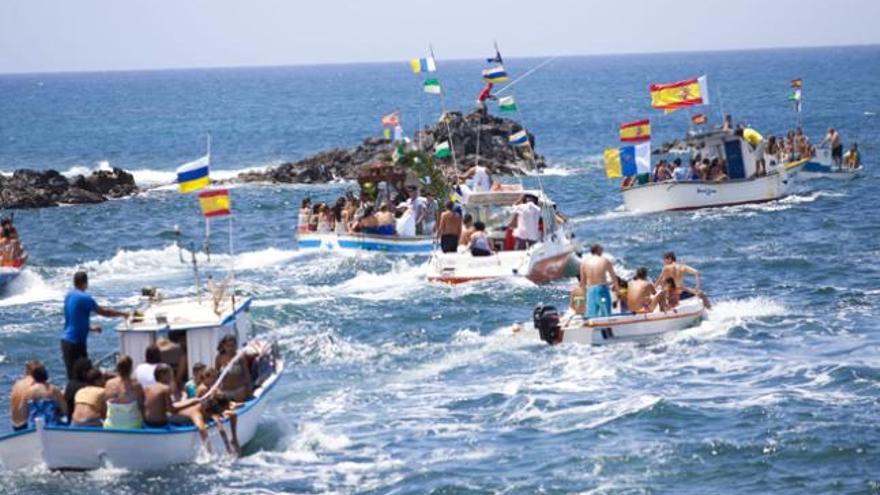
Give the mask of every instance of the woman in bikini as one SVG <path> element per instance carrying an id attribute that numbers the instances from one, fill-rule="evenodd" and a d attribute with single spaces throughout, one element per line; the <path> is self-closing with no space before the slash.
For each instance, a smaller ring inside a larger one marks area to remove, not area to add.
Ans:
<path id="1" fill-rule="evenodd" d="M 143 425 L 144 392 L 141 385 L 132 379 L 133 363 L 131 357 L 123 355 L 119 357 L 116 367 L 117 375 L 106 382 L 104 392 L 106 403 L 106 420 L 104 424 L 105 428 L 140 429 Z"/>
<path id="2" fill-rule="evenodd" d="M 71 418 L 71 425 L 76 426 L 103 427 L 103 421 L 106 414 L 105 391 L 103 386 L 104 380 L 102 373 L 97 368 L 93 368 L 86 373 L 86 379 L 87 385 L 76 392 L 74 402 L 74 409 Z"/>

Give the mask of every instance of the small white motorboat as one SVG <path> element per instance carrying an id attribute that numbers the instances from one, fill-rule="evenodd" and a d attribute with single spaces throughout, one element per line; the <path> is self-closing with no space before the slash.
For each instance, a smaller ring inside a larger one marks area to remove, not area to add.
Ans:
<path id="1" fill-rule="evenodd" d="M 803 160 L 780 164 L 771 156 L 765 156 L 766 174 L 757 175 L 760 154 L 742 138 L 735 134 L 718 130 L 688 136 L 683 143 L 691 157 L 698 155 L 704 158 L 722 158 L 726 162 L 728 179 L 722 182 L 702 181 L 668 181 L 637 184 L 622 189 L 623 200 L 627 211 L 643 213 L 718 207 L 773 201 L 789 195 L 793 190 L 799 170 L 808 162 Z"/>
<path id="2" fill-rule="evenodd" d="M 252 398 L 237 409 L 239 442 L 243 448 L 254 436 L 268 397 L 284 369 L 274 344 L 249 336 L 251 328 L 250 309 L 252 300 L 231 295 L 217 298 L 207 295 L 201 298 L 180 298 L 164 300 L 154 292 L 147 297 L 137 316 L 128 319 L 116 332 L 120 343 L 118 353 L 130 356 L 136 365 L 143 361 L 146 348 L 162 336 L 184 333 L 185 337 L 187 361 L 190 367 L 199 362 L 211 365 L 216 357 L 217 344 L 225 335 L 235 335 L 240 346 L 237 359 L 249 359 L 255 386 Z M 36 427 L 0 437 L 0 468 L 15 469 L 44 465 L 50 469 L 92 470 L 107 466 L 133 470 L 161 469 L 176 464 L 194 462 L 201 456 L 204 447 L 195 426 L 171 426 L 163 428 L 120 429 L 58 425 L 47 426 L 38 421 Z M 214 423 L 209 424 L 209 439 L 213 452 L 225 452 L 225 447 Z M 225 428 L 229 428 L 228 421 L 224 420 Z"/>
<path id="3" fill-rule="evenodd" d="M 551 345 L 563 343 L 574 343 L 594 345 L 602 345 L 618 342 L 646 340 L 664 334 L 689 328 L 698 325 L 706 312 L 700 297 L 691 297 L 681 301 L 675 309 L 665 312 L 658 309 L 651 313 L 626 313 L 597 318 L 587 318 L 570 311 L 561 318 L 554 307 L 539 305 L 533 313 L 534 335 Z M 521 327 L 514 327 L 514 333 L 523 333 Z"/>
<path id="4" fill-rule="evenodd" d="M 801 170 L 801 176 L 805 178 L 816 178 L 820 177 L 829 178 L 851 178 L 860 175 L 863 170 L 862 166 L 855 168 L 834 164 L 831 154 L 831 148 L 817 148 L 813 157 L 805 164 Z"/>
<path id="5" fill-rule="evenodd" d="M 410 237 L 394 235 L 386 235 L 354 233 L 339 234 L 335 233 L 299 232 L 297 236 L 297 244 L 300 249 L 320 249 L 328 251 L 346 251 L 351 252 L 364 251 L 379 252 L 391 254 L 428 255 L 434 250 L 434 241 L 432 236 L 418 236 Z"/>
<path id="6" fill-rule="evenodd" d="M 483 221 L 486 226 L 486 231 L 494 246 L 494 253 L 489 256 L 473 256 L 465 247 L 460 246 L 458 252 L 445 253 L 439 250 L 435 250 L 429 263 L 427 278 L 431 281 L 455 284 L 473 281 L 510 277 L 524 277 L 536 283 L 543 283 L 562 277 L 571 263 L 576 263 L 576 245 L 564 227 L 557 222 L 553 203 L 540 191 L 508 188 L 503 190 L 471 193 L 463 198 L 462 204 L 466 212 L 472 214 L 475 221 Z M 505 226 L 511 215 L 510 209 L 527 193 L 538 198 L 542 213 L 543 238 L 524 251 L 512 249 Z"/>

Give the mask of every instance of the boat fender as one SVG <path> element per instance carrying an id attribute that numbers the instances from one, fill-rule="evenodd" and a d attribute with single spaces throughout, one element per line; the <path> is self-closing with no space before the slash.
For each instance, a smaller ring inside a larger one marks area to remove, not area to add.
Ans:
<path id="1" fill-rule="evenodd" d="M 562 334 L 560 326 L 560 316 L 558 311 L 554 306 L 538 304 L 533 311 L 533 321 L 534 327 L 539 331 L 540 339 L 551 345 L 558 344 L 562 338 Z"/>

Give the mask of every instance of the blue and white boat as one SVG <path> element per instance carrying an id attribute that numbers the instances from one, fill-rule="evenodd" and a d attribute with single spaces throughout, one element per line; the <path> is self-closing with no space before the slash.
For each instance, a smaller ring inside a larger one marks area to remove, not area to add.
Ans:
<path id="1" fill-rule="evenodd" d="M 17 278 L 21 273 L 22 269 L 21 267 L 13 266 L 0 266 L 0 293 L 5 289 L 7 285 Z"/>
<path id="2" fill-rule="evenodd" d="M 143 361 L 146 348 L 162 336 L 180 332 L 185 334 L 187 361 L 190 367 L 195 363 L 214 364 L 218 343 L 225 335 L 236 335 L 240 351 L 227 368 L 241 359 L 251 360 L 255 387 L 252 398 L 237 409 L 239 443 L 244 446 L 253 439 L 266 404 L 283 370 L 283 363 L 274 344 L 257 338 L 248 338 L 251 330 L 250 310 L 252 299 L 230 295 L 211 295 L 163 300 L 160 295 L 152 294 L 146 300 L 139 315 L 128 319 L 116 332 L 119 338 L 119 352 L 130 356 L 136 365 Z M 16 469 L 44 466 L 50 469 L 91 470 L 109 466 L 132 470 L 162 469 L 171 465 L 194 462 L 203 455 L 204 447 L 195 426 L 156 428 L 122 429 L 58 425 L 48 426 L 38 421 L 35 427 L 0 437 L 0 469 Z M 224 446 L 215 423 L 209 423 L 209 440 L 213 452 L 224 452 Z"/>
<path id="3" fill-rule="evenodd" d="M 434 240 L 432 236 L 407 236 L 352 233 L 339 234 L 335 233 L 325 233 L 307 232 L 297 234 L 297 241 L 299 249 L 318 249 L 328 251 L 341 251 L 352 252 L 363 251 L 405 255 L 430 255 L 434 248 Z"/>
<path id="4" fill-rule="evenodd" d="M 855 168 L 834 164 L 831 154 L 830 148 L 817 148 L 813 157 L 805 164 L 801 170 L 802 175 L 806 178 L 826 177 L 827 178 L 848 178 L 857 176 L 862 172 L 863 168 L 862 166 Z"/>

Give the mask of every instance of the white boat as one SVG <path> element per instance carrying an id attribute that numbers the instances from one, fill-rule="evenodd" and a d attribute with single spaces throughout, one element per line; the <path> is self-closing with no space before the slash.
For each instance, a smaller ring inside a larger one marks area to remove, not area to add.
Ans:
<path id="1" fill-rule="evenodd" d="M 237 432 L 240 444 L 244 446 L 253 438 L 268 397 L 283 371 L 283 365 L 273 344 L 257 339 L 248 339 L 251 328 L 250 313 L 251 299 L 228 296 L 216 301 L 209 295 L 202 298 L 181 298 L 165 300 L 155 297 L 149 297 L 139 316 L 128 320 L 117 331 L 120 343 L 118 352 L 130 356 L 136 365 L 143 361 L 145 349 L 160 337 L 170 333 L 185 332 L 188 366 L 199 362 L 213 364 L 218 342 L 226 335 L 235 335 L 240 345 L 239 356 L 243 359 L 251 359 L 258 376 L 252 398 L 236 411 L 238 418 Z M 198 431 L 192 426 L 132 429 L 120 429 L 58 425 L 47 426 L 38 421 L 36 427 L 0 437 L 0 467 L 7 469 L 25 468 L 43 465 L 50 469 L 92 470 L 107 466 L 133 470 L 161 469 L 176 464 L 193 462 L 203 455 L 203 447 Z M 209 437 L 213 452 L 224 452 L 225 448 L 215 424 L 209 425 Z"/>
<path id="2" fill-rule="evenodd" d="M 350 252 L 365 251 L 379 252 L 392 254 L 429 255 L 434 248 L 434 241 L 432 236 L 419 236 L 409 237 L 393 235 L 384 235 L 353 233 L 342 234 L 332 233 L 301 232 L 296 235 L 299 249 L 318 249 L 328 251 L 346 251 Z"/>
<path id="3" fill-rule="evenodd" d="M 563 343 L 574 343 L 594 345 L 603 345 L 618 342 L 647 340 L 663 334 L 686 329 L 698 325 L 706 312 L 700 297 L 691 297 L 682 301 L 675 309 L 665 312 L 658 309 L 651 313 L 627 313 L 598 318 L 587 318 L 570 311 L 561 318 L 555 312 L 555 308 L 543 306 L 536 308 L 534 318 L 535 336 L 551 345 Z M 514 333 L 520 333 L 524 331 L 519 327 L 514 327 Z"/>
<path id="4" fill-rule="evenodd" d="M 465 247 L 460 247 L 458 252 L 450 253 L 435 250 L 429 263 L 427 280 L 454 284 L 482 280 L 509 277 L 524 277 L 536 283 L 542 283 L 562 277 L 570 263 L 576 263 L 576 246 L 568 233 L 556 220 L 553 204 L 541 191 L 533 190 L 529 191 L 518 189 L 470 193 L 463 200 L 464 209 L 474 216 L 474 220 L 484 222 L 487 227 L 487 233 L 495 246 L 495 252 L 489 256 L 473 256 Z M 544 229 L 542 239 L 526 250 L 515 250 L 506 245 L 506 223 L 511 214 L 510 210 L 526 193 L 538 197 L 542 212 L 543 225 L 550 227 Z"/>
<path id="5" fill-rule="evenodd" d="M 801 175 L 805 178 L 815 178 L 819 177 L 832 178 L 849 178 L 857 176 L 861 174 L 863 167 L 853 168 L 834 164 L 831 154 L 831 148 L 817 148 L 814 155 L 804 166 L 801 171 Z"/>
<path id="6" fill-rule="evenodd" d="M 761 155 L 740 137 L 732 133 L 723 131 L 711 131 L 706 133 L 690 135 L 684 142 L 690 155 L 699 155 L 705 158 L 723 158 L 726 162 L 729 179 L 722 182 L 696 181 L 669 181 L 638 184 L 621 190 L 626 210 L 634 212 L 654 212 L 719 207 L 773 201 L 788 195 L 792 192 L 798 172 L 808 161 L 803 160 L 787 163 L 777 163 L 771 156 L 766 156 L 766 175 L 757 175 L 757 161 Z"/>
<path id="7" fill-rule="evenodd" d="M 22 268 L 19 266 L 0 266 L 0 292 L 10 283 L 14 280 L 21 274 Z"/>

